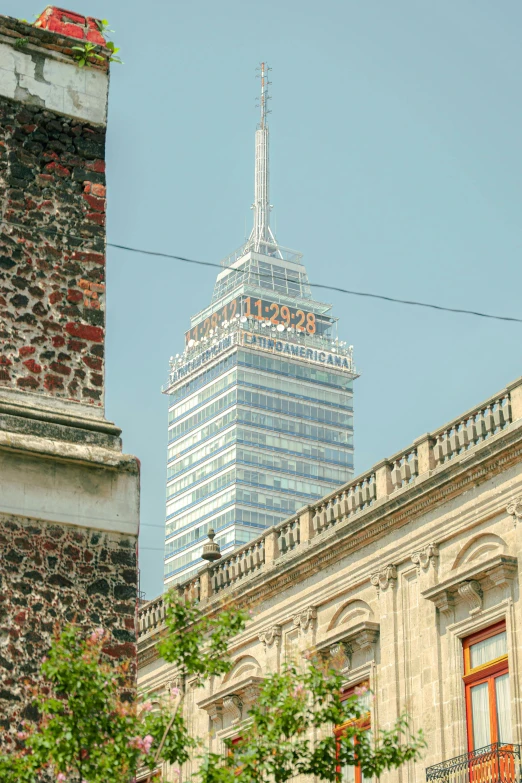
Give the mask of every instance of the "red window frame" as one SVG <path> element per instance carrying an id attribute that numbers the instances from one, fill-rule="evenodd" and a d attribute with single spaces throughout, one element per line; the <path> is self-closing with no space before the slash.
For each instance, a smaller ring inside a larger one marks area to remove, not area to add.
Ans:
<path id="1" fill-rule="evenodd" d="M 363 730 L 369 730 L 371 727 L 371 714 L 369 709 L 367 713 L 357 720 L 348 721 L 341 725 L 335 728 L 334 733 L 336 739 L 337 757 L 339 752 L 339 741 L 343 734 L 345 729 L 349 725 L 356 725 Z M 356 689 L 366 686 L 369 687 L 369 681 L 363 681 L 342 691 L 341 698 L 342 701 L 346 700 L 355 694 Z M 354 765 L 354 783 L 363 783 L 363 779 L 360 767 Z M 342 771 L 340 764 L 337 763 L 336 770 L 339 782 Z"/>
<path id="2" fill-rule="evenodd" d="M 507 653 L 498 658 L 476 667 L 471 668 L 471 648 L 474 644 L 499 634 L 506 630 L 506 624 L 505 620 L 471 635 L 463 640 L 464 673 L 463 680 L 465 688 L 466 718 L 468 747 L 469 752 L 473 750 L 473 723 L 471 701 L 471 691 L 474 686 L 487 682 L 488 686 L 490 721 L 490 738 L 492 744 L 499 741 L 498 732 L 496 695 L 495 688 L 495 678 L 509 673 L 508 657 Z"/>

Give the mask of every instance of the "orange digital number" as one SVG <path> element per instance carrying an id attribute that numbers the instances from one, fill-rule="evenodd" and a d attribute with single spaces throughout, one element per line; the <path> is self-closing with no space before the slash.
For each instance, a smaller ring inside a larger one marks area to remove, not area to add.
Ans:
<path id="1" fill-rule="evenodd" d="M 280 311 L 281 317 L 284 322 L 286 326 L 289 326 L 291 319 L 291 315 L 289 307 L 285 305 L 283 305 Z"/>
<path id="2" fill-rule="evenodd" d="M 303 331 L 305 330 L 304 324 L 305 322 L 305 315 L 304 311 L 298 309 L 295 316 L 299 319 L 296 324 L 296 329 Z"/>
<path id="3" fill-rule="evenodd" d="M 270 311 L 275 311 L 270 319 L 271 323 L 275 324 L 279 324 L 279 319 L 278 321 L 279 313 L 279 305 L 276 303 L 271 303 L 270 306 Z"/>
<path id="4" fill-rule="evenodd" d="M 315 334 L 316 330 L 315 314 L 309 312 L 306 316 L 306 329 L 309 334 Z"/>
<path id="5" fill-rule="evenodd" d="M 237 299 L 233 299 L 230 303 L 231 312 L 230 313 L 229 320 L 231 320 L 235 317 L 237 309 Z"/>
<path id="6" fill-rule="evenodd" d="M 211 317 L 211 325 L 214 330 L 217 327 L 219 319 L 218 313 L 213 313 Z"/>
<path id="7" fill-rule="evenodd" d="M 207 338 L 210 330 L 210 318 L 206 318 L 203 325 L 204 332 L 204 336 Z"/>

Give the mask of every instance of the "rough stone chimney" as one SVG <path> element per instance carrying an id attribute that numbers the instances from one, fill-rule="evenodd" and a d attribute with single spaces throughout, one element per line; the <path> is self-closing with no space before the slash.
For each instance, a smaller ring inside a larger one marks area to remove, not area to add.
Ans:
<path id="1" fill-rule="evenodd" d="M 101 625 L 113 633 L 108 655 L 135 657 L 136 555 L 139 514 L 139 472 L 136 458 L 121 454 L 120 430 L 104 416 L 105 281 L 105 143 L 110 57 L 96 20 L 49 6 L 34 25 L 0 15 L 0 622 L 0 746 L 14 747 L 21 718 L 32 716 L 26 684 L 38 676 L 38 665 L 49 643 L 55 623 L 75 622 L 87 628 Z M 96 43 L 101 60 L 80 69 L 73 45 Z"/>

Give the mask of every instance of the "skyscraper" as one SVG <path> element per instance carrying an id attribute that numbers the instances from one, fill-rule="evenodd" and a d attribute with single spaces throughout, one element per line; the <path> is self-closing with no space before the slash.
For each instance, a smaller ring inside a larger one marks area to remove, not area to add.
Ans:
<path id="1" fill-rule="evenodd" d="M 210 305 L 192 317 L 182 354 L 171 358 L 169 379 L 163 391 L 170 396 L 166 504 L 165 585 L 180 582 L 192 576 L 202 564 L 201 551 L 209 529 L 213 528 L 223 553 L 250 541 L 263 529 L 273 525 L 352 478 L 353 472 L 353 381 L 356 376 L 351 349 L 336 336 L 337 320 L 330 314 L 331 306 L 313 299 L 301 254 L 279 245 L 270 226 L 269 173 L 269 131 L 267 121 L 267 65 L 261 64 L 260 121 L 255 134 L 255 173 L 254 224 L 248 241 L 221 262 Z"/>

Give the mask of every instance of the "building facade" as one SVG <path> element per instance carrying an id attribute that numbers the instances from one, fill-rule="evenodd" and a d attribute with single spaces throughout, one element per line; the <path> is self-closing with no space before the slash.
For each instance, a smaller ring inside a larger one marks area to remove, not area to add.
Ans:
<path id="1" fill-rule="evenodd" d="M 0 15 L 0 189 L 1 209 L 0 278 L 0 747 L 3 752 L 16 748 L 23 721 L 37 718 L 30 687 L 37 680 L 40 663 L 50 644 L 55 627 L 74 622 L 88 630 L 101 626 L 111 632 L 105 649 L 108 656 L 129 658 L 136 664 L 137 539 L 139 518 L 139 466 L 136 458 L 123 454 L 119 428 L 105 418 L 104 393 L 105 304 L 105 139 L 107 120 L 109 51 L 103 47 L 97 20 L 49 6 L 34 25 Z M 80 42 L 99 44 L 102 60 L 88 68 L 79 69 L 72 47 Z"/>
<path id="2" fill-rule="evenodd" d="M 164 390 L 169 396 L 169 423 L 166 502 L 165 585 L 178 583 L 195 574 L 202 564 L 201 549 L 209 529 L 215 529 L 221 549 L 226 553 L 256 537 L 262 529 L 272 526 L 353 476 L 353 380 L 356 376 L 351 350 L 336 338 L 336 322 L 330 313 L 330 306 L 313 299 L 300 253 L 279 246 L 269 225 L 268 164 L 268 128 L 266 120 L 265 64 L 261 69 L 261 119 L 256 135 L 254 226 L 249 241 L 223 261 L 210 305 L 192 318 L 182 355 L 172 358 L 170 376 Z"/>
<path id="3" fill-rule="evenodd" d="M 428 744 L 423 759 L 382 776 L 383 782 L 462 781 L 505 782 L 519 780 L 522 733 L 522 602 L 520 595 L 522 528 L 522 378 L 489 399 L 374 466 L 370 470 L 267 531 L 241 549 L 202 569 L 197 576 L 180 586 L 187 598 L 198 600 L 206 612 L 214 612 L 231 600 L 252 609 L 252 618 L 230 648 L 234 664 L 229 674 L 201 688 L 187 688 L 185 706 L 190 728 L 214 753 L 223 751 L 223 738 L 238 736 L 264 674 L 278 670 L 284 661 L 310 650 L 328 657 L 342 672 L 347 689 L 367 682 L 373 694 L 368 706 L 368 725 L 374 730 L 389 728 L 403 711 L 408 711 L 413 731 L 423 729 Z M 141 609 L 139 637 L 139 685 L 153 696 L 168 687 L 177 674 L 157 654 L 155 642 L 162 627 L 163 600 L 161 596 Z M 357 769 L 350 768 L 344 774 L 344 783 L 361 780 Z M 190 762 L 181 772 L 183 781 L 195 770 Z"/>

